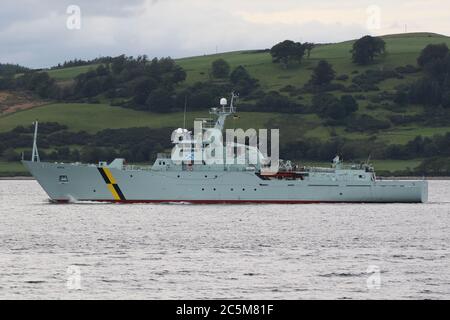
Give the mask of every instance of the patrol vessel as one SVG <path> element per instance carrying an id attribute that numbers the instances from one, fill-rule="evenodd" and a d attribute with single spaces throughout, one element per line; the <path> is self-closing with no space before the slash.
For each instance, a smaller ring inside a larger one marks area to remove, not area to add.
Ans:
<path id="1" fill-rule="evenodd" d="M 208 138 L 199 144 L 197 137 L 186 129 L 177 129 L 172 136 L 173 147 L 193 150 L 181 159 L 174 159 L 173 154 L 159 154 L 151 167 L 127 165 L 124 159 L 116 159 L 110 163 L 102 162 L 95 164 L 69 163 L 54 163 L 40 161 L 37 145 L 38 124 L 36 121 L 34 136 L 32 157 L 31 161 L 22 161 L 24 165 L 36 179 L 53 202 L 64 203 L 75 201 L 89 201 L 127 203 L 170 203 L 174 202 L 202 204 L 273 203 L 287 204 L 308 203 L 418 203 L 427 201 L 428 193 L 427 181 L 416 181 L 378 180 L 372 166 L 365 164 L 345 166 L 337 156 L 330 167 L 302 167 L 294 165 L 288 161 L 280 161 L 276 172 L 265 169 L 271 160 L 264 157 L 258 149 L 245 144 L 234 143 L 231 149 L 258 154 L 257 163 L 207 163 L 203 161 L 193 161 L 194 148 L 202 154 L 211 142 Z M 237 97 L 233 94 L 230 105 L 222 98 L 220 106 L 209 110 L 215 119 L 201 119 L 203 125 L 202 132 L 207 134 L 210 130 L 223 131 L 226 118 L 236 112 L 233 101 Z M 224 149 L 230 149 L 230 145 L 225 145 Z"/>

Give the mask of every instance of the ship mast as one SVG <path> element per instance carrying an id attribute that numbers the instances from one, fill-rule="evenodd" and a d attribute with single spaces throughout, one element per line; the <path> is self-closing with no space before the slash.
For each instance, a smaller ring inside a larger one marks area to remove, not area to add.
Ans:
<path id="1" fill-rule="evenodd" d="M 234 102 L 238 97 L 238 95 L 233 92 L 232 92 L 230 105 L 228 108 L 227 105 L 228 103 L 226 98 L 221 98 L 220 103 L 221 107 L 217 108 L 213 108 L 210 110 L 210 114 L 214 114 L 218 117 L 215 123 L 214 129 L 220 130 L 222 132 L 225 125 L 226 118 L 231 115 L 236 113 L 236 111 L 234 107 Z"/>
<path id="2" fill-rule="evenodd" d="M 38 122 L 37 119 L 34 123 L 35 127 L 34 129 L 33 146 L 32 153 L 32 157 L 31 161 L 34 162 L 40 162 L 40 159 L 37 146 L 37 138 L 38 126 Z"/>

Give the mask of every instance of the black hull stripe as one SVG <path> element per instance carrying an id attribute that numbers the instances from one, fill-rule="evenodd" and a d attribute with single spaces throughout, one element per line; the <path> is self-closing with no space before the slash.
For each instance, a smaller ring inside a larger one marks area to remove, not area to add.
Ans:
<path id="1" fill-rule="evenodd" d="M 123 194 L 121 190 L 117 184 L 112 184 L 112 185 L 116 191 L 119 196 L 121 200 L 126 200 L 126 199 Z"/>
<path id="2" fill-rule="evenodd" d="M 104 168 L 98 168 L 98 170 L 102 176 L 106 184 L 111 184 L 110 180 L 109 179 L 103 169 Z"/>

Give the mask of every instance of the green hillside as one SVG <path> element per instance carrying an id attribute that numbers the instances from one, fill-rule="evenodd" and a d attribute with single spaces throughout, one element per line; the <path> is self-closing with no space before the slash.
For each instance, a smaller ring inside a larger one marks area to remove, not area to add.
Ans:
<path id="1" fill-rule="evenodd" d="M 198 82 L 210 81 L 211 63 L 218 58 L 226 60 L 232 69 L 240 65 L 244 66 L 253 78 L 258 79 L 262 92 L 277 91 L 297 102 L 308 104 L 311 99 L 311 94 L 289 96 L 283 89 L 287 86 L 300 88 L 307 83 L 318 61 L 324 59 L 333 65 L 337 75 L 347 75 L 349 79 L 338 82 L 350 86 L 353 78 L 368 70 L 389 70 L 408 65 L 417 66 L 417 58 L 423 48 L 429 44 L 445 43 L 450 47 L 450 38 L 442 35 L 422 33 L 383 36 L 387 53 L 374 64 L 366 66 L 355 65 L 351 60 L 352 41 L 333 44 L 319 45 L 312 50 L 310 58 L 305 58 L 300 66 L 288 69 L 273 63 L 270 54 L 262 50 L 231 52 L 213 55 L 184 58 L 175 60 L 187 73 L 186 81 L 180 84 L 180 88 L 186 88 Z M 20 125 L 27 126 L 36 119 L 42 122 L 57 122 L 67 126 L 70 131 L 85 131 L 92 133 L 109 128 L 148 127 L 152 128 L 179 127 L 183 126 L 183 114 L 179 112 L 175 113 L 153 113 L 109 105 L 109 100 L 102 97 L 98 97 L 102 103 L 53 103 L 6 115 L 0 115 L 0 132 L 6 132 Z M 412 123 L 401 125 L 393 124 L 390 128 L 373 132 L 350 132 L 343 126 L 329 126 L 324 119 L 315 114 L 292 114 L 268 112 L 241 112 L 238 119 L 229 121 L 228 127 L 250 128 L 276 127 L 280 129 L 283 145 L 301 138 L 318 139 L 325 142 L 336 136 L 352 140 L 363 139 L 372 139 L 385 144 L 406 144 L 417 136 L 429 137 L 450 132 L 450 127 L 439 125 L 434 126 Z M 385 120 L 394 115 L 421 115 L 425 111 L 422 105 L 409 105 L 400 110 L 392 110 L 388 108 L 374 108 L 370 99 L 380 92 L 357 92 L 352 95 L 360 95 L 358 115 L 366 114 L 378 119 Z M 96 68 L 98 64 L 83 66 L 49 70 L 48 74 L 59 83 L 70 81 L 80 74 Z M 413 83 L 423 74 L 419 73 L 405 74 L 402 79 L 388 79 L 377 84 L 381 91 L 394 92 L 397 85 Z M 408 166 L 412 168 L 419 164 L 421 160 L 411 159 L 410 161 L 376 160 L 376 164 L 383 170 L 398 170 Z M 187 112 L 187 122 L 190 126 L 196 117 L 208 117 L 208 111 Z M 11 168 L 8 163 L 2 162 L 0 168 L 0 174 L 20 171 L 14 163 Z M 332 93 L 339 97 L 344 93 L 337 91 Z"/>
<path id="2" fill-rule="evenodd" d="M 254 51 L 240 51 L 193 57 L 177 59 L 177 63 L 184 68 L 188 76 L 184 85 L 189 85 L 199 81 L 207 81 L 212 62 L 219 58 L 223 58 L 233 67 L 244 65 L 254 77 L 258 79 L 265 90 L 276 90 L 288 85 L 304 85 L 309 79 L 313 68 L 318 60 L 325 59 L 331 63 L 338 74 L 349 74 L 353 71 L 362 71 L 375 68 L 393 68 L 409 64 L 416 65 L 416 61 L 420 52 L 426 45 L 444 43 L 450 46 L 450 37 L 429 33 L 410 33 L 406 34 L 390 35 L 382 37 L 386 41 L 387 55 L 379 65 L 357 66 L 351 62 L 351 51 L 354 41 L 350 41 L 333 44 L 320 45 L 312 50 L 310 59 L 305 59 L 300 67 L 286 70 L 277 65 L 272 63 L 270 54 L 266 52 L 259 53 Z M 82 66 L 48 70 L 49 75 L 57 80 L 69 80 L 80 74 L 96 68 L 98 64 Z M 387 88 L 392 87 L 393 83 L 386 84 Z"/>
<path id="3" fill-rule="evenodd" d="M 357 66 L 351 62 L 351 50 L 354 41 L 333 44 L 321 45 L 312 50 L 310 59 L 305 58 L 300 67 L 294 69 L 286 70 L 271 61 L 270 53 L 252 53 L 252 51 L 242 51 L 180 59 L 176 61 L 188 72 L 187 84 L 191 84 L 197 81 L 208 81 L 208 71 L 211 67 L 211 62 L 219 58 L 223 58 L 233 67 L 240 65 L 245 66 L 252 75 L 259 80 L 265 90 L 276 90 L 288 85 L 300 86 L 305 84 L 310 78 L 312 70 L 318 60 L 324 59 L 330 62 L 338 74 L 350 74 L 355 70 L 360 72 L 375 68 L 393 68 L 409 64 L 416 65 L 417 58 L 421 50 L 428 44 L 447 43 L 450 47 L 450 37 L 435 34 L 423 33 L 393 35 L 382 37 L 386 41 L 387 55 L 379 65 Z M 386 87 L 391 89 L 395 83 L 390 83 Z"/>

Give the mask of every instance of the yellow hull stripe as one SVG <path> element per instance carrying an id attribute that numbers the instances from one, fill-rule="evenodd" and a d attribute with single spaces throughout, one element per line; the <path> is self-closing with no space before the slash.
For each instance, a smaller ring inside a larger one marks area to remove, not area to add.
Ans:
<path id="1" fill-rule="evenodd" d="M 111 173 L 110 169 L 108 168 L 103 168 L 104 173 L 105 173 L 109 180 L 111 184 L 117 184 L 114 178 Z"/>
<path id="2" fill-rule="evenodd" d="M 112 184 L 107 184 L 107 186 L 112 195 L 113 195 L 115 201 L 116 200 L 121 200 L 120 196 L 119 195 Z"/>

